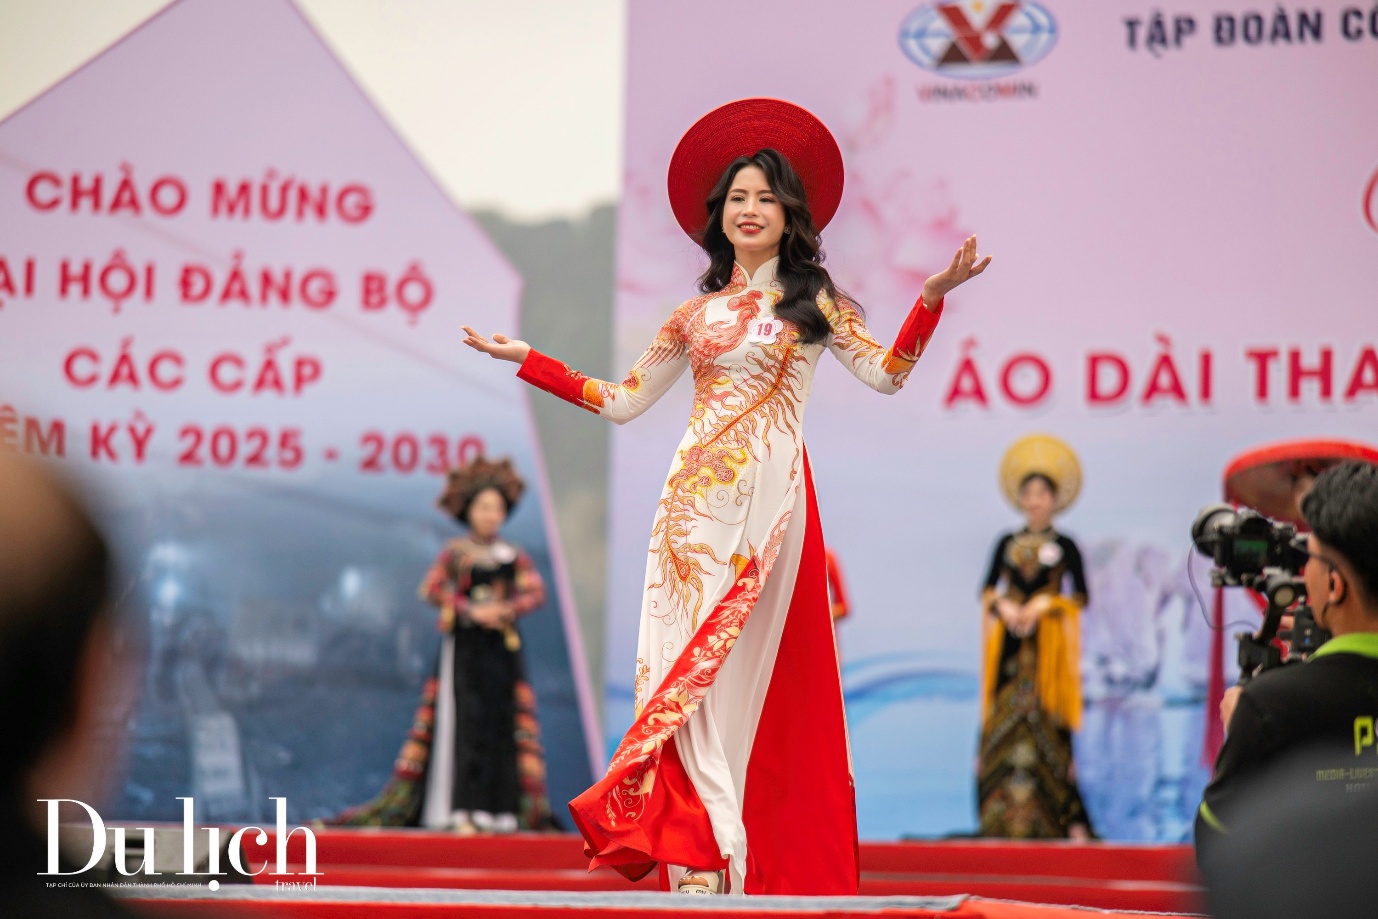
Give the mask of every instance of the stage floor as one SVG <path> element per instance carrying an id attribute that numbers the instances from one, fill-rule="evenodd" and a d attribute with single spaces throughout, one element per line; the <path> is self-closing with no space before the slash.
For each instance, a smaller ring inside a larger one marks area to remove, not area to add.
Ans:
<path id="1" fill-rule="evenodd" d="M 578 836 L 558 834 L 462 837 L 422 830 L 315 829 L 317 877 L 305 877 L 306 839 L 300 829 L 291 835 L 287 852 L 289 876 L 258 875 L 253 885 L 223 884 L 216 893 L 203 886 L 144 888 L 128 893 L 156 907 L 176 901 L 191 908 L 234 907 L 227 915 L 270 916 L 286 906 L 297 916 L 358 916 L 364 919 L 440 915 L 457 908 L 467 916 L 521 917 L 590 912 L 630 916 L 651 908 L 667 918 L 682 910 L 725 910 L 743 915 L 763 911 L 778 919 L 790 916 L 861 916 L 884 912 L 890 916 L 1031 916 L 1029 904 L 1194 915 L 1205 910 L 1190 847 L 983 840 L 861 843 L 861 898 L 691 898 L 659 893 L 654 875 L 634 884 L 609 870 L 589 872 Z M 272 869 L 277 843 L 270 833 L 266 846 L 245 845 L 245 864 Z M 1006 912 L 1000 901 L 1012 901 L 1023 913 Z M 306 888 L 286 887 L 277 882 L 310 884 Z"/>
<path id="2" fill-rule="evenodd" d="M 914 897 L 799 898 L 791 897 L 698 897 L 646 892 L 600 893 L 418 890 L 332 887 L 286 890 L 256 885 L 211 892 L 203 888 L 176 887 L 160 893 L 132 892 L 127 898 L 152 919 L 207 916 L 234 919 L 437 919 L 452 916 L 476 919 L 568 919 L 597 916 L 601 919 L 635 919 L 653 914 L 657 919 L 698 919 L 707 913 L 715 919 L 982 919 L 1087 919 L 1089 915 L 1118 919 L 1150 915 L 1181 919 L 1189 914 L 1100 911 L 961 896 L 936 898 Z"/>

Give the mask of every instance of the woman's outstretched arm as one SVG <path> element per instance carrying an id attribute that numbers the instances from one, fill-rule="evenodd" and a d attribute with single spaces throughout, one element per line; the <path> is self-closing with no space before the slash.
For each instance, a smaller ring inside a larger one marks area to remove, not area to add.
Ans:
<path id="1" fill-rule="evenodd" d="M 891 394 L 900 389 L 931 338 L 940 318 L 946 294 L 965 281 L 982 273 L 991 260 L 990 255 L 977 263 L 976 240 L 974 236 L 966 240 L 946 270 L 927 279 L 920 299 L 915 302 L 892 347 L 885 349 L 871 337 L 858 311 L 846 299 L 836 303 L 820 293 L 820 306 L 833 329 L 829 349 L 857 378 L 879 392 Z"/>
<path id="2" fill-rule="evenodd" d="M 637 417 L 659 399 L 688 366 L 688 346 L 685 325 L 686 308 L 681 306 L 666 322 L 650 345 L 620 384 L 590 378 L 523 342 L 498 334 L 490 342 L 466 325 L 464 343 L 495 358 L 520 363 L 518 377 L 556 396 L 620 424 Z"/>

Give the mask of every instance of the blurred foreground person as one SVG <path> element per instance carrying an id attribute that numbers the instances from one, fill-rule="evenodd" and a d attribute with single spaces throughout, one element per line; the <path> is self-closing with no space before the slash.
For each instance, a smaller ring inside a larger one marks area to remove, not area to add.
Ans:
<path id="1" fill-rule="evenodd" d="M 107 545 L 74 496 L 49 474 L 13 454 L 0 450 L 0 700 L 0 820 L 0 917 L 124 917 L 135 915 L 97 888 L 55 886 L 74 879 L 39 875 L 47 869 L 46 806 L 40 799 L 75 799 L 99 807 L 112 777 L 116 738 L 102 732 L 103 714 L 127 683 L 119 679 L 117 630 L 107 600 L 109 565 Z"/>

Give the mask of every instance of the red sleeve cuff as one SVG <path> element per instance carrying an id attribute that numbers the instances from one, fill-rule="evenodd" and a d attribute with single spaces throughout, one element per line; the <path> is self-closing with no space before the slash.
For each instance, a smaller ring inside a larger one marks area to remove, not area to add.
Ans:
<path id="1" fill-rule="evenodd" d="M 916 302 L 900 331 L 892 350 L 893 354 L 914 359 L 924 350 L 939 322 L 945 300 L 940 300 L 935 311 L 927 309 L 921 296 Z"/>
<path id="2" fill-rule="evenodd" d="M 918 315 L 918 328 L 920 341 L 926 345 L 940 321 L 945 303 L 945 298 L 940 299 L 934 310 L 930 310 L 925 305 L 921 294 L 917 302 L 915 311 Z"/>
<path id="3" fill-rule="evenodd" d="M 518 378 L 557 397 L 581 407 L 588 407 L 583 398 L 583 385 L 586 379 L 584 375 L 570 369 L 567 365 L 532 348 L 517 372 Z"/>

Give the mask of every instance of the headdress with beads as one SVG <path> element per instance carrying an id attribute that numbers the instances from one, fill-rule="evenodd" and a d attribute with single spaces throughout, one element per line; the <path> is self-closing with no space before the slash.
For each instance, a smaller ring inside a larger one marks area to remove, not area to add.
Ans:
<path id="1" fill-rule="evenodd" d="M 495 488 L 505 500 L 509 513 L 514 509 L 525 490 L 525 482 L 516 471 L 510 458 L 492 461 L 480 456 L 466 464 L 451 469 L 448 473 L 445 487 L 437 502 L 438 506 L 464 524 L 469 507 L 477 495 L 488 488 Z"/>

